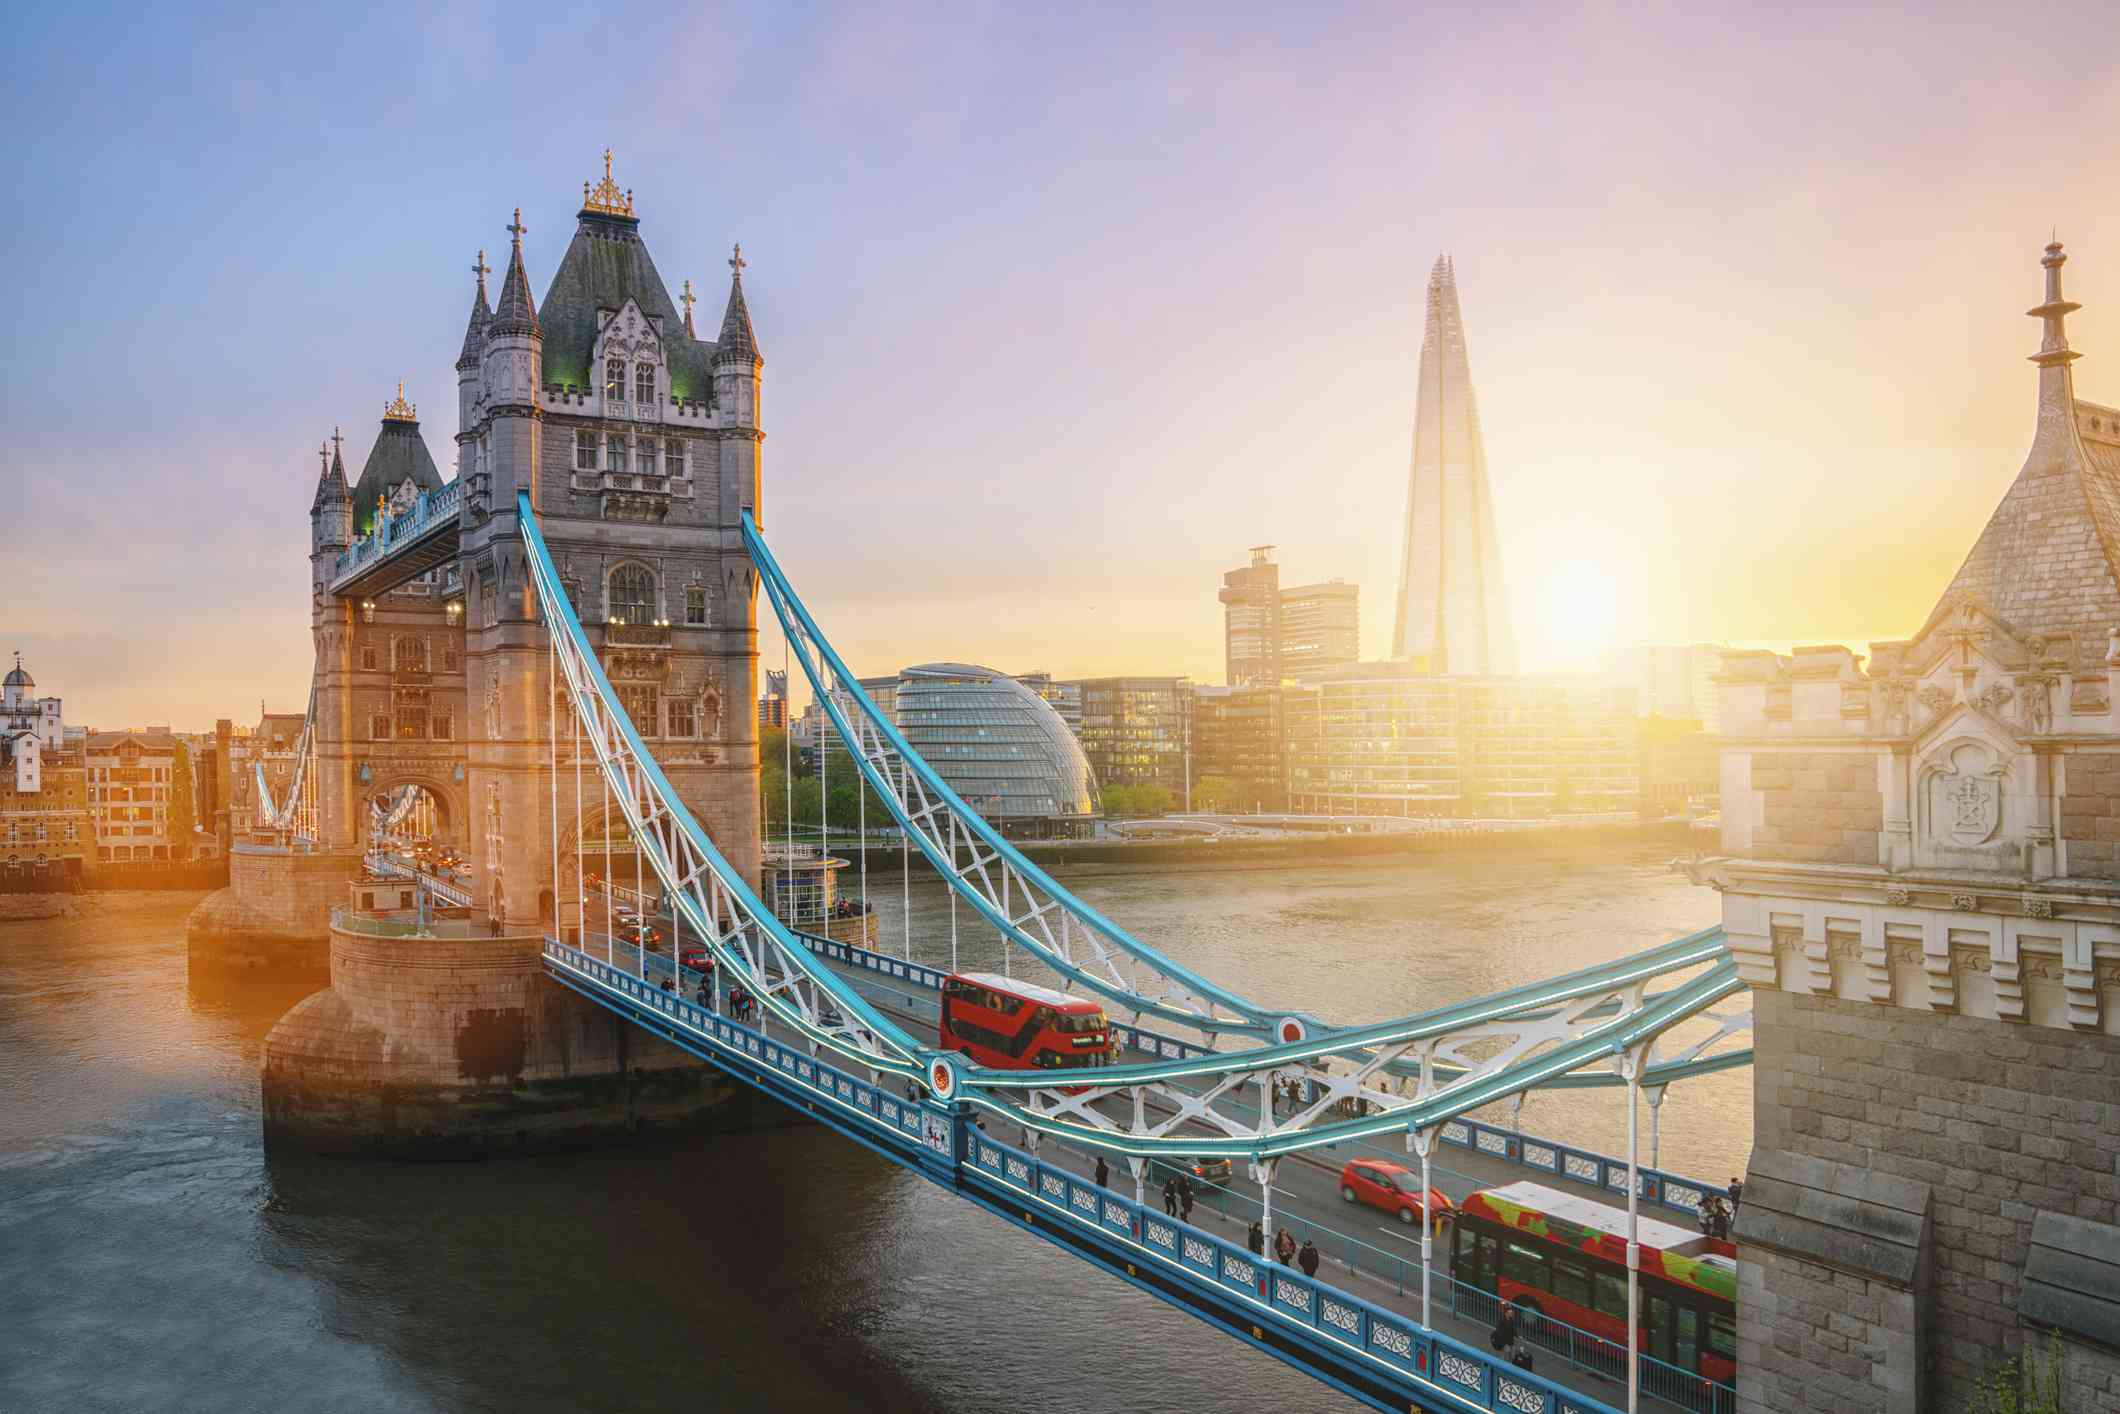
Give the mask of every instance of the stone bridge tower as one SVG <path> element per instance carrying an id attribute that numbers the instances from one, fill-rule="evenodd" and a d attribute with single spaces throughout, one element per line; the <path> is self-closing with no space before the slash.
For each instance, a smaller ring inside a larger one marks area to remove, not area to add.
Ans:
<path id="1" fill-rule="evenodd" d="M 1959 1410 L 1987 1362 L 2059 1336 L 2071 1409 L 2111 1409 L 2120 1393 L 2120 827 L 2120 412 L 2075 399 L 2061 285 L 2062 248 L 2046 249 L 2036 426 L 2027 460 L 1951 585 L 1913 639 L 1872 645 L 1867 671 L 1845 647 L 1725 655 L 1722 688 L 1724 856 L 1696 867 L 1723 895 L 1725 929 L 1755 997 L 1756 1140 L 1739 1217 L 1738 1404 L 1745 1413 Z"/>
<path id="2" fill-rule="evenodd" d="M 756 578 L 741 542 L 740 513 L 761 508 L 760 354 L 743 293 L 741 252 L 734 256 L 726 311 L 715 341 L 695 336 L 689 280 L 679 314 L 642 240 L 632 197 L 613 182 L 608 152 L 603 180 L 586 188 L 576 227 L 542 303 L 531 298 L 518 212 L 500 295 L 486 315 L 482 282 L 459 361 L 462 613 L 465 661 L 468 846 L 483 905 L 507 923 L 572 925 L 572 873 L 554 885 L 549 840 L 554 704 L 547 645 L 517 526 L 517 492 L 529 492 L 565 587 L 634 723 L 682 797 L 730 859 L 755 878 L 759 860 L 756 724 Z M 604 797 L 592 765 L 581 811 L 567 789 L 559 799 L 562 869 L 572 870 L 570 841 L 606 837 Z M 556 755 L 571 786 L 573 730 L 561 704 Z"/>

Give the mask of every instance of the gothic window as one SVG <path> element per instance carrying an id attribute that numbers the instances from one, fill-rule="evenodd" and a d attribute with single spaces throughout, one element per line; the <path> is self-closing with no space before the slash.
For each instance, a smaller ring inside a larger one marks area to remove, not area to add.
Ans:
<path id="1" fill-rule="evenodd" d="M 452 673 L 459 670 L 459 656 L 455 647 L 445 648 L 443 655 L 443 671 Z"/>
<path id="2" fill-rule="evenodd" d="M 595 470 L 597 466 L 597 433 L 587 430 L 581 430 L 576 432 L 576 468 L 582 470 Z"/>
<path id="3" fill-rule="evenodd" d="M 626 446 L 624 437 L 616 434 L 607 434 L 604 440 L 605 456 L 605 471 L 621 471 L 625 469 Z"/>
<path id="4" fill-rule="evenodd" d="M 432 720 L 432 738 L 439 741 L 448 741 L 453 739 L 453 720 L 450 713 L 437 713 Z"/>
<path id="5" fill-rule="evenodd" d="M 397 640 L 394 650 L 394 670 L 426 672 L 427 664 L 426 644 L 424 639 L 407 637 Z"/>
<path id="6" fill-rule="evenodd" d="M 423 705 L 400 704 L 397 709 L 398 735 L 400 739 L 419 740 L 428 736 L 428 709 Z"/>
<path id="7" fill-rule="evenodd" d="M 659 695 L 657 689 L 649 685 L 619 684 L 616 689 L 621 704 L 638 731 L 644 736 L 658 736 L 658 721 Z"/>
<path id="8" fill-rule="evenodd" d="M 626 392 L 626 363 L 622 358 L 611 358 L 606 361 L 604 394 L 609 400 L 624 401 Z"/>
<path id="9" fill-rule="evenodd" d="M 663 475 L 675 477 L 684 476 L 686 467 L 686 456 L 685 443 L 682 439 L 670 438 L 663 441 Z"/>
<path id="10" fill-rule="evenodd" d="M 655 579 L 651 570 L 636 564 L 625 564 L 612 571 L 609 587 L 609 617 L 623 624 L 648 624 L 655 619 Z"/>
<path id="11" fill-rule="evenodd" d="M 685 621 L 689 625 L 703 625 L 707 622 L 706 613 L 706 592 L 704 586 L 695 584 L 687 587 Z"/>
<path id="12" fill-rule="evenodd" d="M 655 368 L 652 363 L 642 362 L 635 365 L 635 399 L 642 404 L 654 403 L 656 390 Z"/>
<path id="13" fill-rule="evenodd" d="M 381 741 L 391 739 L 391 729 L 390 718 L 383 714 L 376 714 L 371 717 L 371 739 Z"/>
<path id="14" fill-rule="evenodd" d="M 695 736 L 694 705 L 692 699 L 672 699 L 667 703 L 669 717 L 668 736 L 675 738 L 689 738 Z"/>
<path id="15" fill-rule="evenodd" d="M 373 645 L 364 645 L 361 651 L 361 666 L 364 671 L 379 671 L 380 661 L 378 649 Z"/>

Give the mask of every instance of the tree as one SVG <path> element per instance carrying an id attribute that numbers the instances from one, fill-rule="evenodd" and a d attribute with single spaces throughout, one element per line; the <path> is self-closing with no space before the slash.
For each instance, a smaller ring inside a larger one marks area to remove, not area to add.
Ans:
<path id="1" fill-rule="evenodd" d="M 1106 815 L 1115 817 L 1134 816 L 1158 816 L 1168 814 L 1175 802 L 1168 788 L 1155 784 L 1141 785 L 1115 785 L 1102 788 L 1102 801 Z"/>
<path id="2" fill-rule="evenodd" d="M 173 860 L 189 859 L 193 849 L 193 832 L 196 819 L 196 806 L 189 748 L 180 742 L 174 754 L 168 790 L 166 824 Z"/>

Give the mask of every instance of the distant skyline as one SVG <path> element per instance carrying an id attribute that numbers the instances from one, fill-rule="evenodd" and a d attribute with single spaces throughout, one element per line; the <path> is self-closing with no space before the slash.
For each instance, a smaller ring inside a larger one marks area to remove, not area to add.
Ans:
<path id="1" fill-rule="evenodd" d="M 1102 15 L 726 7 L 685 18 L 627 6 L 191 13 L 96 6 L 23 11 L 6 58 L 7 172 L 25 214 L 0 233 L 17 336 L 0 404 L 12 427 L 2 637 L 77 723 L 207 729 L 216 717 L 301 708 L 309 675 L 306 514 L 317 443 L 341 425 L 357 467 L 400 377 L 440 466 L 453 462 L 454 374 L 476 250 L 499 251 L 516 205 L 540 294 L 607 144 L 665 278 L 717 301 L 735 239 L 765 356 L 766 532 L 829 635 L 860 673 L 953 658 L 1065 676 L 1179 672 L 1220 680 L 1220 573 L 1271 541 L 1293 578 L 1362 584 L 1365 655 L 1389 649 L 1427 267 L 1450 251 L 1464 307 L 1522 667 L 1575 670 L 1632 641 L 1854 642 L 1913 632 L 2019 467 L 2032 429 L 2039 249 L 2053 227 L 2067 244 L 2079 394 L 2120 403 L 2120 187 L 2099 164 L 2101 135 L 2120 130 L 2120 72 L 2054 59 L 2056 35 L 2098 33 L 2106 7 L 2079 3 L 2027 15 L 1984 6 L 1786 12 L 1750 6 L 1267 9 Z M 765 606 L 761 667 L 783 661 Z"/>

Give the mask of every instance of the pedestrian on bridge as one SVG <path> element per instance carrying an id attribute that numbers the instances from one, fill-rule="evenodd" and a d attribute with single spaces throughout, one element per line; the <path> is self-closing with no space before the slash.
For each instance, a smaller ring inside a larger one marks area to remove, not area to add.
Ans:
<path id="1" fill-rule="evenodd" d="M 1297 1245 L 1290 1230 L 1284 1227 L 1277 1232 L 1273 1243 L 1275 1259 L 1281 1266 L 1293 1265 L 1297 1255 Z"/>
<path id="2" fill-rule="evenodd" d="M 1167 1216 L 1174 1218 L 1179 1216 L 1180 1199 L 1176 1176 L 1167 1178 L 1162 1190 L 1164 1204 Z"/>
<path id="3" fill-rule="evenodd" d="M 1097 1158 L 1094 1171 L 1094 1181 L 1099 1188 L 1108 1188 L 1109 1184 L 1110 1172 L 1105 1156 L 1100 1153 Z"/>
<path id="4" fill-rule="evenodd" d="M 1188 1177 L 1181 1172 L 1176 1179 L 1179 1189 L 1181 1220 L 1189 1223 L 1195 1204 L 1195 1191 Z"/>
<path id="5" fill-rule="evenodd" d="M 1313 1239 L 1306 1238 L 1300 1250 L 1297 1260 L 1298 1265 L 1306 1277 L 1315 1277 L 1320 1263 L 1320 1253 Z"/>
<path id="6" fill-rule="evenodd" d="M 1266 1242 L 1263 1228 L 1260 1222 L 1255 1220 L 1250 1225 L 1247 1236 L 1247 1246 L 1253 1255 L 1264 1257 Z"/>

